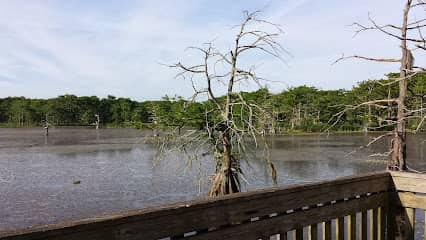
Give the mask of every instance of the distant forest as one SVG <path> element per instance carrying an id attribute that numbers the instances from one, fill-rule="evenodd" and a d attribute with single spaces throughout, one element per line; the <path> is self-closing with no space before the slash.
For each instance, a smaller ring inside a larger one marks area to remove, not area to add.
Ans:
<path id="1" fill-rule="evenodd" d="M 95 115 L 99 114 L 101 127 L 157 128 L 174 126 L 180 128 L 184 127 L 201 128 L 205 125 L 205 113 L 212 103 L 208 101 L 191 103 L 181 97 L 171 97 L 165 96 L 162 100 L 138 102 L 127 98 L 118 98 L 111 96 L 101 99 L 95 96 L 78 97 L 74 95 L 65 95 L 54 98 L 46 99 L 31 99 L 23 97 L 9 97 L 0 99 L 0 127 L 28 127 L 43 126 L 47 115 L 50 126 L 83 126 L 94 125 L 96 119 Z M 314 87 L 304 86 L 294 87 L 277 94 L 270 93 L 266 88 L 253 92 L 244 92 L 240 93 L 247 102 L 261 106 L 268 111 L 268 119 L 258 116 L 256 122 L 265 125 L 265 129 L 273 133 L 298 132 L 315 132 L 327 129 L 336 119 L 332 117 L 343 109 L 376 99 L 394 98 L 398 96 L 398 90 L 396 85 L 386 85 L 388 80 L 375 81 L 368 80 L 359 83 L 350 90 L 320 90 Z M 331 131 L 363 131 L 386 130 L 393 129 L 393 126 L 386 127 L 387 120 L 395 116 L 396 106 L 383 109 L 369 105 L 365 105 L 352 111 L 347 111 Z M 424 114 L 422 110 L 425 106 L 426 88 L 426 75 L 418 74 L 409 81 L 408 108 L 420 110 L 407 118 L 409 119 L 408 128 L 413 130 L 421 120 Z M 235 117 L 239 114 L 238 106 L 233 109 Z"/>

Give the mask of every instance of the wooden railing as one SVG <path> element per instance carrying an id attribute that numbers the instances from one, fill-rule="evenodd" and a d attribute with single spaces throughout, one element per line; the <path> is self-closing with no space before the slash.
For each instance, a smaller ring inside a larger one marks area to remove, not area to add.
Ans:
<path id="1" fill-rule="evenodd" d="M 21 240 L 47 239 L 52 240 L 119 240 L 150 239 L 277 239 L 395 239 L 396 234 L 405 238 L 414 236 L 414 209 L 425 209 L 426 205 L 426 189 L 426 175 L 383 172 L 314 183 L 242 193 L 213 199 L 199 200 L 161 207 L 134 211 L 62 224 L 0 233 L 0 239 Z M 397 220 L 401 211 L 405 214 L 404 225 Z"/>
<path id="2" fill-rule="evenodd" d="M 421 232 L 417 230 L 423 230 L 423 239 L 426 239 L 426 174 L 419 174 L 395 172 L 391 172 L 392 182 L 394 184 L 393 188 L 396 190 L 390 197 L 392 204 L 393 211 L 389 211 L 393 215 L 390 219 L 390 238 L 393 239 L 395 235 L 400 235 L 407 239 L 420 239 Z M 415 226 L 420 226 L 416 222 L 415 215 L 423 218 L 422 229 L 416 229 Z M 398 220 L 404 221 L 398 227 Z"/>

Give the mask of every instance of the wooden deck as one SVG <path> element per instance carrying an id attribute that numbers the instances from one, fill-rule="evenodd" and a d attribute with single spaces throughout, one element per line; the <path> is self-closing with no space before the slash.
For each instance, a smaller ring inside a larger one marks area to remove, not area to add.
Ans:
<path id="1" fill-rule="evenodd" d="M 297 185 L 236 194 L 219 198 L 191 201 L 162 207 L 138 210 L 72 222 L 9 232 L 0 232 L 0 239 L 17 240 L 37 240 L 41 239 L 56 240 L 116 240 L 151 239 L 278 239 L 349 239 L 413 239 L 418 229 L 414 229 L 415 222 L 414 214 L 417 210 L 423 215 L 426 208 L 426 175 L 394 172 L 377 173 L 309 184 Z M 397 219 L 404 219 L 403 224 Z M 419 234 L 424 235 L 424 229 Z"/>

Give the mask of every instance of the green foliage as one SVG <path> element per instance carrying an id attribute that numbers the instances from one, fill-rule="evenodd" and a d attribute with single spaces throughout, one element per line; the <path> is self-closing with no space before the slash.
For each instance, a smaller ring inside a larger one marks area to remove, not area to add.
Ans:
<path id="1" fill-rule="evenodd" d="M 205 126 L 206 117 L 205 112 L 213 108 L 213 103 L 209 101 L 192 103 L 185 100 L 181 97 L 171 97 L 165 96 L 161 101 L 149 101 L 141 102 L 133 101 L 127 98 L 118 98 L 111 96 L 101 99 L 95 96 L 85 97 L 78 97 L 74 95 L 65 95 L 54 98 L 48 99 L 30 99 L 23 97 L 14 97 L 0 98 L 0 126 L 9 127 L 20 127 L 41 126 L 47 113 L 51 125 L 93 125 L 96 119 L 96 113 L 100 116 L 101 125 L 111 127 L 154 128 L 170 127 L 199 129 Z M 398 90 L 395 84 L 390 84 L 390 80 L 381 80 L 377 81 L 368 80 L 359 83 L 349 91 L 343 90 L 321 90 L 307 86 L 294 87 L 277 94 L 270 93 L 266 88 L 253 92 L 239 92 L 248 104 L 255 104 L 267 110 L 267 112 L 259 112 L 253 115 L 253 124 L 265 124 L 265 117 L 271 116 L 268 126 L 264 126 L 267 130 L 281 133 L 292 132 L 318 132 L 328 127 L 333 116 L 348 105 L 355 105 L 377 99 L 395 98 L 398 94 Z M 337 131 L 360 131 L 366 128 L 386 130 L 386 120 L 395 115 L 396 106 L 390 105 L 388 109 L 383 109 L 365 106 L 346 113 L 333 129 Z M 426 105 L 426 74 L 418 74 L 409 81 L 408 107 L 413 110 L 420 109 Z M 412 129 L 416 128 L 424 113 L 417 111 L 409 118 L 408 127 Z M 242 114 L 247 111 L 241 111 L 241 106 L 234 106 L 232 110 L 237 125 L 245 124 L 241 119 L 246 119 Z M 208 114 L 208 122 L 215 123 L 222 119 L 214 114 Z M 218 101 L 224 101 L 221 97 Z"/>

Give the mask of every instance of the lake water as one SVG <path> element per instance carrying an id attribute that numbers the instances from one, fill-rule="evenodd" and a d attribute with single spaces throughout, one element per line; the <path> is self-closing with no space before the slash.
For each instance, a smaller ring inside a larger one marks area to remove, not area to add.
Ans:
<path id="1" fill-rule="evenodd" d="M 155 149 L 145 141 L 150 132 L 127 129 L 51 129 L 48 139 L 44 135 L 42 129 L 0 129 L 0 231 L 22 228 L 90 217 L 125 210 L 142 208 L 203 197 L 208 190 L 209 181 L 214 169 L 211 156 L 206 156 L 189 164 L 179 153 L 171 154 L 161 161 L 154 160 Z M 279 185 L 309 182 L 382 170 L 386 169 L 386 162 L 370 154 L 386 152 L 387 142 L 376 144 L 367 149 L 358 149 L 371 140 L 372 135 L 354 134 L 344 135 L 277 136 L 270 139 L 271 155 L 277 169 Z M 242 167 L 245 174 L 243 189 L 248 190 L 264 188 L 272 186 L 270 178 L 262 159 L 251 157 Z M 411 168 L 426 172 L 425 153 L 426 135 L 420 134 L 408 137 L 408 163 Z M 355 153 L 347 155 L 357 149 Z"/>

